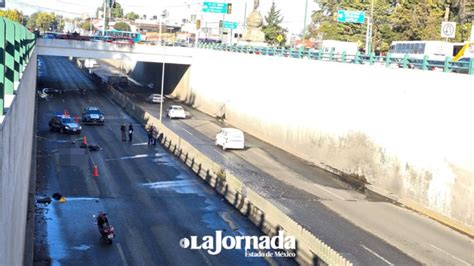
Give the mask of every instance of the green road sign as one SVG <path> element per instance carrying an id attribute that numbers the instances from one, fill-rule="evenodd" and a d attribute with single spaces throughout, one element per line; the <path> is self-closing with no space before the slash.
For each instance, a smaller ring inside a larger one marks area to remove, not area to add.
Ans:
<path id="1" fill-rule="evenodd" d="M 223 24 L 223 28 L 230 29 L 236 29 L 238 25 L 238 23 L 236 22 L 224 21 Z"/>
<path id="2" fill-rule="evenodd" d="M 215 13 L 226 14 L 227 12 L 227 3 L 206 2 L 205 2 L 203 4 L 202 12 Z"/>
<path id="3" fill-rule="evenodd" d="M 360 24 L 364 22 L 365 16 L 365 12 L 363 11 L 352 11 L 342 10 L 338 10 L 337 21 L 337 22 L 348 23 L 358 23 Z"/>

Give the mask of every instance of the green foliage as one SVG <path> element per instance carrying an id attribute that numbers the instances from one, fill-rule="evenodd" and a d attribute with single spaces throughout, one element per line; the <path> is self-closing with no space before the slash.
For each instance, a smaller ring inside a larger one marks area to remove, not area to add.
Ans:
<path id="1" fill-rule="evenodd" d="M 441 40 L 440 32 L 441 28 L 441 23 L 444 19 L 446 11 L 446 7 L 450 7 L 450 21 L 454 21 L 458 22 L 458 33 L 454 41 L 462 41 L 468 38 L 471 23 L 467 23 L 468 14 L 474 10 L 471 10 L 469 0 L 374 0 L 373 37 L 373 49 L 384 52 L 388 50 L 390 43 L 395 40 Z M 320 9 L 312 13 L 312 22 L 309 28 L 310 36 L 322 39 L 332 39 L 336 40 L 358 42 L 359 47 L 363 47 L 365 42 L 367 24 L 343 23 L 337 23 L 337 10 L 353 10 L 366 11 L 366 16 L 370 15 L 371 0 L 356 0 L 352 1 L 344 0 L 314 0 L 319 4 Z"/>
<path id="2" fill-rule="evenodd" d="M 13 21 L 15 21 L 21 23 L 22 21 L 23 16 L 22 13 L 17 10 L 0 10 L 0 15 L 1 17 L 5 17 Z"/>
<path id="3" fill-rule="evenodd" d="M 123 16 L 123 10 L 121 6 L 118 2 L 115 2 L 115 3 L 111 10 L 111 17 L 114 18 L 122 18 Z"/>
<path id="4" fill-rule="evenodd" d="M 117 22 L 116 24 L 115 22 L 114 29 L 122 31 L 129 31 L 131 30 L 130 25 L 124 22 Z"/>
<path id="5" fill-rule="evenodd" d="M 92 24 L 90 20 L 88 20 L 84 22 L 80 25 L 81 29 L 85 30 L 86 31 L 92 31 L 90 30 L 94 31 L 95 29 L 94 25 Z"/>
<path id="6" fill-rule="evenodd" d="M 283 19 L 280 13 L 280 10 L 277 10 L 275 3 L 273 2 L 271 7 L 265 19 L 265 24 L 262 30 L 264 33 L 266 42 L 273 44 L 284 45 L 286 42 L 286 34 L 287 30 L 281 26 Z M 283 38 L 279 42 L 277 39 L 280 34 Z"/>
<path id="7" fill-rule="evenodd" d="M 126 14 L 125 17 L 128 20 L 135 20 L 139 18 L 140 16 L 137 14 L 133 12 L 130 12 Z"/>

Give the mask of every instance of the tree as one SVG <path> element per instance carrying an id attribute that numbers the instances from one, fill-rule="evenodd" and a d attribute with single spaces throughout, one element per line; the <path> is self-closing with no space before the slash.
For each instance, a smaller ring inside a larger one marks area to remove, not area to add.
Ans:
<path id="1" fill-rule="evenodd" d="M 56 18 L 54 14 L 53 13 L 39 12 L 37 16 L 36 17 L 36 26 L 44 31 L 48 30 L 53 27 L 56 20 Z"/>
<path id="2" fill-rule="evenodd" d="M 131 30 L 130 25 L 124 22 L 117 22 L 116 24 L 115 22 L 114 29 L 122 31 L 129 31 Z"/>
<path id="3" fill-rule="evenodd" d="M 268 14 L 265 18 L 265 24 L 262 30 L 264 33 L 266 42 L 271 44 L 275 44 L 284 45 L 286 42 L 286 34 L 287 30 L 281 26 L 283 18 L 280 13 L 280 10 L 277 10 L 275 2 L 273 2 Z M 283 37 L 281 40 L 277 40 L 280 35 Z"/>
<path id="4" fill-rule="evenodd" d="M 13 21 L 17 22 L 22 23 L 22 19 L 23 17 L 22 13 L 17 10 L 0 10 L 0 15 L 1 17 L 5 17 Z"/>
<path id="5" fill-rule="evenodd" d="M 135 20 L 139 18 L 140 16 L 137 14 L 133 12 L 130 12 L 126 14 L 125 17 L 128 20 Z"/>
<path id="6" fill-rule="evenodd" d="M 36 12 L 32 14 L 31 14 L 26 24 L 27 28 L 34 30 L 35 28 L 39 28 L 38 27 L 36 23 L 36 21 L 38 14 L 41 12 Z"/>
<path id="7" fill-rule="evenodd" d="M 111 18 L 122 18 L 123 16 L 123 10 L 121 6 L 118 2 L 115 2 L 111 10 Z"/>
<path id="8" fill-rule="evenodd" d="M 94 25 L 92 24 L 90 20 L 88 20 L 84 22 L 79 26 L 85 31 L 94 31 L 95 29 Z"/>

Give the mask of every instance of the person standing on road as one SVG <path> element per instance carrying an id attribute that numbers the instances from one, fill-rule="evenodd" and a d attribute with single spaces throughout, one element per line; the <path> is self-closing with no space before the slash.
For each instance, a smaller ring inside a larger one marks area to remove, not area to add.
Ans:
<path id="1" fill-rule="evenodd" d="M 130 122 L 128 131 L 129 137 L 129 142 L 132 142 L 133 138 L 133 132 L 134 130 L 132 122 L 131 124 Z"/>
<path id="2" fill-rule="evenodd" d="M 155 147 L 157 142 L 158 136 L 158 131 L 156 127 L 154 126 L 152 126 L 152 132 L 153 140 L 153 144 Z"/>
<path id="3" fill-rule="evenodd" d="M 122 123 L 121 127 L 120 127 L 122 139 L 122 141 L 126 141 L 126 127 L 125 123 Z"/>
<path id="4" fill-rule="evenodd" d="M 147 131 L 148 141 L 148 145 L 152 145 L 153 143 L 153 126 L 150 126 Z"/>

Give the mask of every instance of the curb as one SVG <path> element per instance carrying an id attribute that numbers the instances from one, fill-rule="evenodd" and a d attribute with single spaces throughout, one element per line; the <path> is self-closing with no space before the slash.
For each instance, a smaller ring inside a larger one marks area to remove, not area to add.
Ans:
<path id="1" fill-rule="evenodd" d="M 399 197 L 382 189 L 375 187 L 371 185 L 366 185 L 367 192 L 372 193 L 378 196 L 386 199 L 390 201 L 395 204 L 418 213 L 427 217 L 450 228 L 471 238 L 474 238 L 474 228 L 465 225 L 458 221 L 446 216 L 424 207 L 420 205 L 412 200 Z"/>

